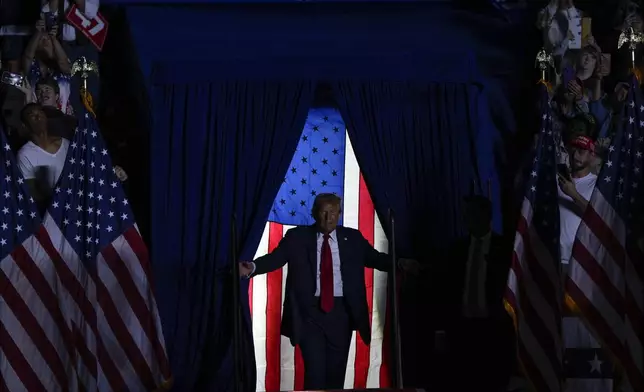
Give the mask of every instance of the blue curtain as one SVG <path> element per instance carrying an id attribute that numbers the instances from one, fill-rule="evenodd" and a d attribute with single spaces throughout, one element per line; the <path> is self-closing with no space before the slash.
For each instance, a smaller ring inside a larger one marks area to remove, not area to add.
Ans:
<path id="1" fill-rule="evenodd" d="M 389 207 L 394 211 L 396 241 L 398 256 L 415 258 L 426 264 L 444 263 L 443 251 L 448 244 L 463 235 L 462 214 L 462 199 L 469 193 L 472 180 L 478 180 L 474 130 L 477 117 L 476 88 L 466 83 L 438 83 L 349 81 L 335 83 L 334 90 L 359 164 L 371 193 L 377 211 L 388 235 L 391 239 L 387 216 Z M 431 302 L 439 293 L 433 293 L 422 280 L 405 282 L 401 303 L 401 323 L 405 385 L 417 387 L 427 386 L 430 364 L 422 362 L 428 358 L 433 338 L 431 327 L 435 321 L 431 319 Z"/>
<path id="2" fill-rule="evenodd" d="M 266 219 L 295 150 L 312 99 L 314 88 L 312 82 L 219 81 L 207 83 L 182 84 L 167 82 L 152 87 L 151 95 L 154 125 L 151 141 L 151 247 L 157 299 L 169 356 L 173 370 L 175 391 L 228 391 L 233 389 L 231 260 L 230 237 L 232 214 L 236 212 L 240 259 L 251 259 L 260 240 Z M 245 390 L 255 390 L 255 367 L 248 306 L 247 281 L 242 281 L 241 293 L 246 321 L 244 352 Z"/>

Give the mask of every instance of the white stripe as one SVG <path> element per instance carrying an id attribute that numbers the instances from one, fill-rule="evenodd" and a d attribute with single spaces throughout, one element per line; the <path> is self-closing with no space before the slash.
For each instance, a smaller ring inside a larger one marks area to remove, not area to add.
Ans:
<path id="1" fill-rule="evenodd" d="M 344 193 L 343 204 L 343 225 L 351 228 L 358 229 L 359 217 L 359 196 L 360 170 L 347 132 L 346 140 L 345 163 Z"/>
<path id="2" fill-rule="evenodd" d="M 357 332 L 353 331 L 350 345 L 347 363 L 347 368 L 345 374 L 344 389 L 354 389 L 355 369 L 356 347 Z"/>
<path id="3" fill-rule="evenodd" d="M 356 229 L 359 229 L 359 200 L 360 172 L 354 152 L 347 131 L 346 134 L 345 167 L 343 211 L 343 226 Z M 354 389 L 356 346 L 356 333 L 354 330 L 352 337 L 350 346 L 344 385 L 345 389 Z"/>
<path id="4" fill-rule="evenodd" d="M 372 337 L 370 347 L 370 362 L 367 380 L 367 388 L 376 388 L 380 387 L 380 370 L 382 365 L 383 351 L 384 329 L 386 317 L 387 293 L 387 273 L 376 270 L 374 270 L 373 289 Z M 375 220 L 374 243 L 375 249 L 381 252 L 388 252 L 388 242 L 380 221 L 374 210 Z"/>

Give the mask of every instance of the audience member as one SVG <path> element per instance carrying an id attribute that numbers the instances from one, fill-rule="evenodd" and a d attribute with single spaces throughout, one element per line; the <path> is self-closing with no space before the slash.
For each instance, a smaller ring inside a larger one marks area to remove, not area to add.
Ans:
<path id="1" fill-rule="evenodd" d="M 23 65 L 24 73 L 31 86 L 35 86 L 40 79 L 53 78 L 58 84 L 60 107 L 63 112 L 68 114 L 72 114 L 71 104 L 69 100 L 71 92 L 71 64 L 64 50 L 56 37 L 57 31 L 57 26 L 53 26 L 48 32 L 44 20 L 39 20 L 36 25 L 36 30 L 29 42 L 23 54 Z"/>
<path id="2" fill-rule="evenodd" d="M 23 108 L 21 115 L 29 141 L 19 150 L 17 156 L 18 166 L 25 179 L 31 195 L 36 202 L 42 214 L 47 207 L 52 192 L 63 170 L 69 145 L 69 141 L 59 136 L 53 136 L 49 134 L 47 117 L 39 104 L 35 103 L 30 103 Z"/>

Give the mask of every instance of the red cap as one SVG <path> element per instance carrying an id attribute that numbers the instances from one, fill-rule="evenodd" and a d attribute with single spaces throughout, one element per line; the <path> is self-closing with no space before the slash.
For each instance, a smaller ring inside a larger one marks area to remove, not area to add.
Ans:
<path id="1" fill-rule="evenodd" d="M 577 136 L 577 137 L 570 141 L 568 145 L 593 152 L 595 151 L 595 145 L 594 141 L 590 138 L 585 136 Z"/>

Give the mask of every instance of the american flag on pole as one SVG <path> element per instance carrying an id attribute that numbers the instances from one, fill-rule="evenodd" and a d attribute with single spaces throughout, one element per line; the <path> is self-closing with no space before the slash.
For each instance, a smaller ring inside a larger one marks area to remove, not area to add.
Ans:
<path id="1" fill-rule="evenodd" d="M 563 297 L 560 278 L 559 221 L 556 154 L 557 146 L 547 88 L 543 84 L 541 94 L 541 128 L 532 167 L 530 173 L 516 233 L 512 263 L 509 273 L 504 301 L 506 309 L 513 318 L 517 333 L 518 356 L 526 377 L 538 392 L 557 392 L 562 390 L 562 349 L 561 326 L 561 304 Z"/>
<path id="2" fill-rule="evenodd" d="M 644 189 L 642 182 L 642 162 L 644 150 L 644 102 L 638 81 L 633 75 L 621 122 L 610 146 L 588 207 L 582 218 L 573 247 L 569 276 L 566 281 L 566 299 L 569 306 L 579 313 L 595 336 L 609 352 L 623 374 L 626 387 L 636 391 L 644 390 L 644 285 L 644 253 L 642 248 Z"/>
<path id="3" fill-rule="evenodd" d="M 360 230 L 363 235 L 377 250 L 387 252 L 388 243 L 362 176 L 347 134 L 344 122 L 338 110 L 321 108 L 310 111 L 297 149 L 286 177 L 276 199 L 255 257 L 259 257 L 273 250 L 277 245 L 287 230 L 297 225 L 309 225 L 314 222 L 310 214 L 312 203 L 317 193 L 335 193 L 343 199 L 343 225 Z M 279 270 L 251 279 L 249 292 L 257 368 L 257 391 L 267 391 L 302 390 L 304 382 L 303 361 L 299 349 L 293 348 L 288 338 L 280 336 L 280 326 L 288 264 Z M 372 322 L 372 341 L 368 347 L 354 331 L 345 380 L 345 389 L 384 388 L 390 386 L 388 335 L 385 323 L 387 317 L 387 273 L 365 268 L 365 278 L 368 304 Z"/>
<path id="4" fill-rule="evenodd" d="M 168 386 L 170 371 L 159 318 L 150 280 L 150 266 L 146 247 L 137 229 L 127 200 L 115 175 L 107 152 L 93 116 L 85 115 L 70 145 L 66 162 L 43 222 L 27 237 L 10 237 L 11 254 L 3 253 L 2 318 L 2 382 L 11 390 L 74 391 L 94 390 L 105 391 L 149 391 Z M 6 223 L 14 230 L 22 224 L 21 203 L 30 206 L 26 200 L 21 200 L 22 190 L 14 186 L 9 191 L 15 193 L 3 203 L 13 218 Z"/>

